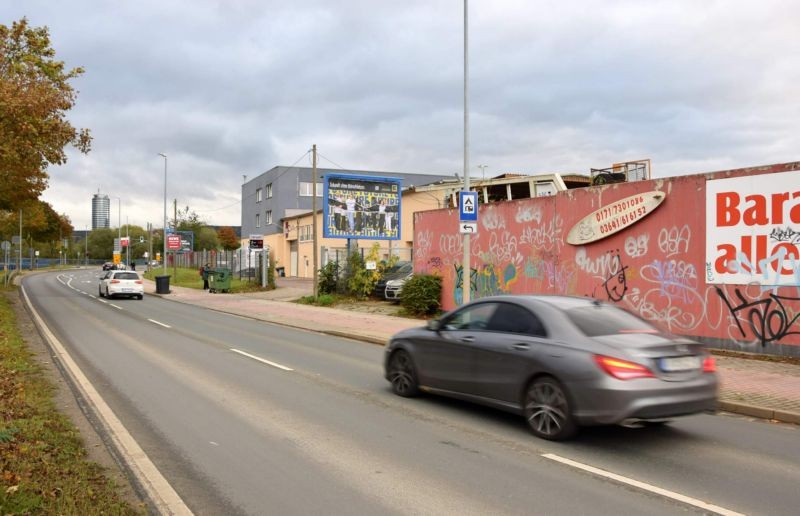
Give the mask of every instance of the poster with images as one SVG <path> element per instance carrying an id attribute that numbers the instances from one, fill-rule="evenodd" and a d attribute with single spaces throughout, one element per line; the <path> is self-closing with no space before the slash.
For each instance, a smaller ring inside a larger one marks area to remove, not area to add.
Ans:
<path id="1" fill-rule="evenodd" d="M 391 240 L 399 240 L 401 233 L 400 223 L 401 205 L 401 180 L 398 178 L 350 175 L 327 175 L 324 182 L 323 235 L 327 238 L 341 238 Z"/>

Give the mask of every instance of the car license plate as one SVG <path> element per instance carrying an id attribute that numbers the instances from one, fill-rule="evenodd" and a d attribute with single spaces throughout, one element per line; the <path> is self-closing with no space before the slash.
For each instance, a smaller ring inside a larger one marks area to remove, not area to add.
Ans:
<path id="1" fill-rule="evenodd" d="M 700 358 L 696 356 L 683 356 L 681 357 L 666 357 L 660 359 L 660 367 L 662 371 L 669 372 L 688 371 L 698 369 L 700 366 Z"/>
<path id="2" fill-rule="evenodd" d="M 122 291 L 125 292 L 131 292 L 134 290 L 130 288 L 123 288 Z"/>

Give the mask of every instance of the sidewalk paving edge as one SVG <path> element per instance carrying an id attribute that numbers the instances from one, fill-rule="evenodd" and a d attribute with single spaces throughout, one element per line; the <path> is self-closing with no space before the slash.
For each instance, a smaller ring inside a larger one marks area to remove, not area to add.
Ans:
<path id="1" fill-rule="evenodd" d="M 776 409 L 771 409 L 737 402 L 718 400 L 718 410 L 737 414 L 769 420 L 800 425 L 800 413 Z M 366 335 L 362 335 L 335 330 L 313 329 L 303 326 L 268 320 L 248 315 L 244 315 L 216 308 L 204 306 L 204 308 L 217 312 L 282 326 L 297 329 L 338 337 L 362 341 L 377 345 L 383 346 L 387 345 L 387 340 Z M 155 296 L 175 302 L 194 306 L 198 305 L 156 293 L 147 293 Z"/>

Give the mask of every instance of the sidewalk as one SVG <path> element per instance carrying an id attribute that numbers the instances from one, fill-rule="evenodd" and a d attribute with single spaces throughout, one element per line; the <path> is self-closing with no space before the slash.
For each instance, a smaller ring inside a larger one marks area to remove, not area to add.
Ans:
<path id="1" fill-rule="evenodd" d="M 276 290 L 254 294 L 212 294 L 203 290 L 170 286 L 171 292 L 160 297 L 218 311 L 297 328 L 384 345 L 393 334 L 403 329 L 423 325 L 422 321 L 397 317 L 297 304 L 289 301 L 310 294 L 311 288 L 300 280 L 283 279 Z M 719 398 L 720 410 L 800 425 L 800 365 L 717 355 L 716 359 L 721 383 Z M 145 279 L 145 293 L 155 294 L 155 283 Z"/>

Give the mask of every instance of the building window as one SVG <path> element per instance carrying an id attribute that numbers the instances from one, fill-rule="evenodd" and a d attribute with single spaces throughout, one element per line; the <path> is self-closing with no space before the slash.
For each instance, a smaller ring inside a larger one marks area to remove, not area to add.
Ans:
<path id="1" fill-rule="evenodd" d="M 309 182 L 299 182 L 299 196 L 305 196 L 309 197 L 312 196 L 313 183 Z M 322 192 L 323 188 L 321 184 L 317 184 L 317 197 L 322 197 Z"/>
<path id="2" fill-rule="evenodd" d="M 272 210 L 267 210 L 265 214 L 265 226 L 268 225 L 272 224 Z"/>
<path id="3" fill-rule="evenodd" d="M 257 203 L 262 201 L 262 190 L 263 189 L 259 188 L 257 189 L 256 190 L 256 201 Z"/>
<path id="4" fill-rule="evenodd" d="M 312 225 L 305 225 L 307 226 L 302 226 L 298 228 L 298 237 L 300 241 L 309 241 L 313 239 L 312 230 Z"/>
<path id="5" fill-rule="evenodd" d="M 272 185 L 271 183 L 267 185 L 266 184 L 265 190 L 266 188 L 266 197 L 267 199 L 272 198 Z"/>
<path id="6" fill-rule="evenodd" d="M 256 214 L 255 217 L 255 226 L 256 228 L 260 228 L 261 227 L 261 223 L 260 214 Z"/>

